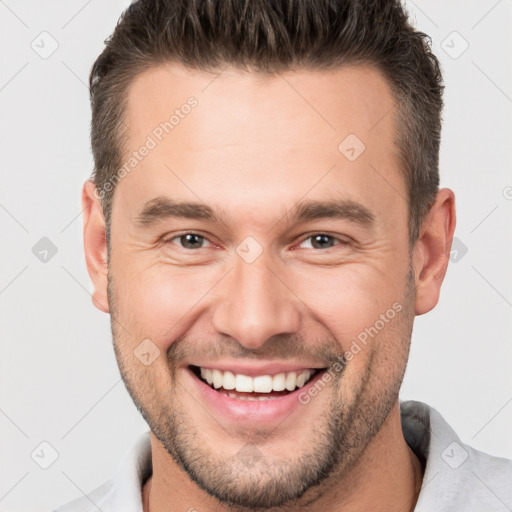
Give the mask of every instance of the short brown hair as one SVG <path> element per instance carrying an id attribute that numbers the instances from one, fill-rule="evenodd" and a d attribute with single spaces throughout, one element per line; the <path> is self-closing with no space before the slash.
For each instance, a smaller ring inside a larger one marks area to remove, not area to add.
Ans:
<path id="1" fill-rule="evenodd" d="M 430 50 L 430 38 L 412 27 L 399 0 L 140 0 L 135 2 L 122 14 L 112 35 L 105 41 L 106 46 L 92 67 L 89 80 L 92 113 L 91 143 L 95 166 L 92 178 L 100 194 L 106 221 L 109 226 L 113 193 L 112 178 L 122 166 L 127 129 L 123 121 L 128 87 L 140 72 L 167 62 L 177 62 L 194 69 L 215 70 L 228 65 L 255 72 L 274 73 L 301 68 L 315 70 L 334 68 L 347 64 L 370 64 L 382 72 L 390 85 L 395 99 L 398 131 L 396 140 L 408 193 L 409 215 L 409 238 L 412 246 L 418 237 L 421 222 L 433 203 L 439 187 L 438 167 L 443 87 L 439 63 Z"/>

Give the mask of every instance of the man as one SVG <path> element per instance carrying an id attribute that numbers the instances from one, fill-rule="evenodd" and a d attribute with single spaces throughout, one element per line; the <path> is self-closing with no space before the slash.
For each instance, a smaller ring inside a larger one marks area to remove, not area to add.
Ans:
<path id="1" fill-rule="evenodd" d="M 505 510 L 512 505 L 512 461 L 487 455 L 464 444 L 437 411 L 417 401 L 400 402 L 398 397 L 408 357 L 414 318 L 435 308 L 447 267 L 455 223 L 454 192 L 439 188 L 438 162 L 442 89 L 440 70 L 423 34 L 412 29 L 399 2 L 387 1 L 240 0 L 218 1 L 139 0 L 126 11 L 91 71 L 93 177 L 83 187 L 85 255 L 94 290 L 94 306 L 110 314 L 115 352 L 124 383 L 150 429 L 125 456 L 114 480 L 58 511 L 244 511 L 253 510 L 356 511 Z"/>

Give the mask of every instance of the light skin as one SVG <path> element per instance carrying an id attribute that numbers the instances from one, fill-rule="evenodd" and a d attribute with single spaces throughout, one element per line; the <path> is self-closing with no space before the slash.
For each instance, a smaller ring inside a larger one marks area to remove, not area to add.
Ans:
<path id="1" fill-rule="evenodd" d="M 441 188 L 411 252 L 409 245 L 407 194 L 393 137 L 395 118 L 391 91 L 381 73 L 367 66 L 346 67 L 333 71 L 292 71 L 271 78 L 228 68 L 219 75 L 168 64 L 141 73 L 130 86 L 127 109 L 128 131 L 127 154 L 138 149 L 155 128 L 193 95 L 199 104 L 117 185 L 112 206 L 110 262 L 106 244 L 104 215 L 93 184 L 88 180 L 83 189 L 85 254 L 96 307 L 111 314 L 116 355 L 126 387 L 151 428 L 153 474 L 143 488 L 144 512 L 187 511 L 192 507 L 201 512 L 237 510 L 371 511 L 414 510 L 425 467 L 403 439 L 398 394 L 407 362 L 414 316 L 426 313 L 436 306 L 448 263 L 455 222 L 454 192 Z M 275 361 L 324 368 L 350 349 L 351 342 L 397 303 L 403 306 L 326 387 L 307 403 L 295 408 L 278 426 L 239 422 L 217 415 L 192 385 L 186 366 L 193 363 Z M 169 215 L 169 200 L 207 205 L 215 218 L 186 218 Z M 346 201 L 336 215 L 295 218 L 297 204 Z M 348 134 L 355 134 L 367 147 L 355 161 L 349 161 L 337 148 Z M 161 355 L 148 367 L 134 357 L 134 349 L 147 338 L 159 349 Z M 249 264 L 236 250 L 249 235 L 262 249 L 261 255 Z M 256 446 L 260 459 L 246 466 L 237 454 L 247 446 Z M 192 248 L 180 235 L 195 232 Z M 149 208 L 158 199 L 159 209 Z"/>

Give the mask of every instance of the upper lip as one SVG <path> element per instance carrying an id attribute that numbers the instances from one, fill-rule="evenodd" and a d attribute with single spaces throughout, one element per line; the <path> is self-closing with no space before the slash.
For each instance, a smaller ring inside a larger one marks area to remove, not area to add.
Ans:
<path id="1" fill-rule="evenodd" d="M 195 366 L 210 369 L 216 369 L 222 371 L 229 371 L 235 374 L 240 374 L 253 377 L 263 375 L 273 375 L 281 373 L 294 372 L 300 372 L 306 370 L 320 370 L 325 368 L 325 366 L 318 366 L 305 364 L 286 362 L 277 362 L 259 363 L 238 361 L 232 362 L 218 362 L 196 363 L 190 363 L 186 366 Z"/>

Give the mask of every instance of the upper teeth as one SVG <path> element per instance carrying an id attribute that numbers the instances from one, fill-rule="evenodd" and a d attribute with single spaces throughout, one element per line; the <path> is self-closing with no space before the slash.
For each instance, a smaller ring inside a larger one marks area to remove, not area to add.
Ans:
<path id="1" fill-rule="evenodd" d="M 264 375 L 253 377 L 241 374 L 235 374 L 229 371 L 223 371 L 215 369 L 200 368 L 201 377 L 216 389 L 222 387 L 227 390 L 231 390 L 235 389 L 240 392 L 252 392 L 269 393 L 272 391 L 281 391 L 285 390 L 292 391 L 305 385 L 313 373 L 313 370 L 305 370 L 298 372 L 291 372 L 281 373 L 274 375 Z"/>

